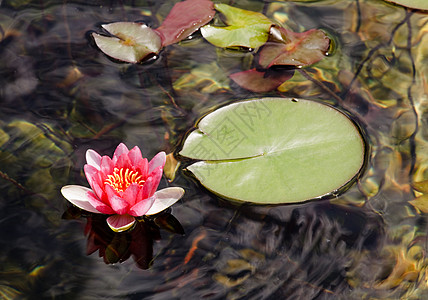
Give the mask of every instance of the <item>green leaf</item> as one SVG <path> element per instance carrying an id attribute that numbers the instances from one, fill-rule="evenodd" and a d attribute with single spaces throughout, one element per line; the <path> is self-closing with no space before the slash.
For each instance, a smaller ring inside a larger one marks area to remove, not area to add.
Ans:
<path id="1" fill-rule="evenodd" d="M 417 208 L 424 213 L 428 213 L 428 195 L 426 194 L 423 195 L 418 197 L 413 200 L 409 201 L 410 204 Z"/>
<path id="2" fill-rule="evenodd" d="M 413 188 L 418 191 L 422 193 L 428 194 L 428 180 L 423 180 L 425 181 L 418 182 L 414 182 L 412 185 Z"/>
<path id="3" fill-rule="evenodd" d="M 205 116 L 198 124 L 198 128 L 187 137 L 180 154 L 186 157 L 202 160 L 187 167 L 206 188 L 227 198 L 258 203 L 295 203 L 327 195 L 338 190 L 353 180 L 362 168 L 364 160 L 365 146 L 361 135 L 355 124 L 344 114 L 330 106 L 315 101 L 280 98 L 264 98 L 235 103 L 219 109 Z"/>
<path id="4" fill-rule="evenodd" d="M 386 1 L 397 4 L 405 6 L 411 8 L 417 9 L 428 10 L 428 1 L 426 0 L 386 0 Z"/>
<path id="5" fill-rule="evenodd" d="M 263 45 L 267 41 L 269 34 L 269 30 L 272 24 L 272 21 L 262 14 L 255 12 L 237 8 L 224 4 L 215 4 L 215 9 L 223 14 L 225 18 L 225 23 L 229 26 L 221 27 L 209 25 L 201 27 L 201 32 L 204 38 L 217 47 L 240 47 L 257 48 Z"/>
<path id="6" fill-rule="evenodd" d="M 116 37 L 111 37 L 105 36 L 95 33 L 92 34 L 95 42 L 102 52 L 109 56 L 119 60 L 132 63 L 136 63 L 140 61 L 150 54 L 157 54 L 161 48 L 161 38 L 155 31 L 143 24 L 128 22 L 119 22 L 115 23 L 105 24 L 101 27 Z"/>

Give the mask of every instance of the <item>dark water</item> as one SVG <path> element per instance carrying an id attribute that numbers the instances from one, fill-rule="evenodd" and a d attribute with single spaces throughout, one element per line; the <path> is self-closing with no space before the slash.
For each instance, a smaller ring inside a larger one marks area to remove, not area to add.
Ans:
<path id="1" fill-rule="evenodd" d="M 328 58 L 299 72 L 276 91 L 265 95 L 250 93 L 230 83 L 227 76 L 233 70 L 248 68 L 251 53 L 215 49 L 196 33 L 192 39 L 164 49 L 156 60 L 140 65 L 123 64 L 109 59 L 98 50 L 88 35 L 93 31 L 101 32 L 100 24 L 117 21 L 143 21 L 154 27 L 158 26 L 176 1 L 41 1 L 19 0 L 0 2 L 0 299 L 322 299 L 422 299 L 427 296 L 426 216 L 407 202 L 418 196 L 410 184 L 428 179 L 427 112 L 428 15 L 376 0 L 270 1 L 221 1 L 239 7 L 260 12 L 295 31 L 323 28 L 336 43 Z M 88 185 L 82 171 L 85 151 L 89 148 L 110 156 L 119 142 L 125 142 L 130 148 L 137 144 L 148 158 L 162 150 L 169 153 L 177 150 L 184 135 L 204 113 L 233 100 L 272 95 L 317 99 L 349 111 L 365 130 L 370 146 L 367 169 L 360 180 L 338 199 L 285 206 L 241 206 L 229 203 L 211 194 L 180 170 L 171 184 L 165 178 L 160 185 L 183 186 L 187 194 L 169 211 L 176 221 L 167 216 L 156 224 L 146 221 L 130 234 L 113 234 L 106 229 L 104 220 L 72 209 L 58 191 L 66 184 Z M 185 235 L 166 230 L 161 224 L 181 224 Z"/>

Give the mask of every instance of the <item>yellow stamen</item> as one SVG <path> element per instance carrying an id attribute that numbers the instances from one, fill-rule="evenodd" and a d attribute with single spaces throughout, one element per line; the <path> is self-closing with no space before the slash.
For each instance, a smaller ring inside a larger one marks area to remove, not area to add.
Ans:
<path id="1" fill-rule="evenodd" d="M 121 43 L 127 46 L 135 46 L 135 42 L 134 40 L 130 38 L 126 38 L 125 40 L 121 40 Z"/>
<path id="2" fill-rule="evenodd" d="M 116 190 L 116 191 L 121 192 L 125 191 L 132 183 L 136 183 L 141 186 L 144 184 L 145 180 L 144 180 L 142 175 L 137 171 L 133 171 L 127 168 L 114 168 L 113 174 L 108 175 L 106 181 L 105 179 L 104 184 L 108 184 Z"/>

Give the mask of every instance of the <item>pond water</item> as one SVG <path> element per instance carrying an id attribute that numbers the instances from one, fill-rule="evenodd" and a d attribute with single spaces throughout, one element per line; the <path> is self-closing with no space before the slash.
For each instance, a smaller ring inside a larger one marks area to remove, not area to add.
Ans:
<path id="1" fill-rule="evenodd" d="M 330 55 L 312 66 L 299 70 L 275 92 L 261 94 L 249 92 L 231 83 L 227 76 L 234 70 L 246 70 L 251 63 L 252 53 L 234 50 L 221 50 L 209 44 L 196 32 L 192 38 L 165 48 L 156 59 L 135 66 L 111 60 L 99 51 L 90 37 L 91 32 L 101 32 L 100 24 L 121 21 L 142 21 L 156 29 L 177 1 L 60 1 L 2 0 L 0 6 L 0 296 L 4 299 L 306 299 L 422 299 L 428 296 L 426 216 L 408 202 L 421 195 L 411 185 L 428 179 L 427 83 L 428 73 L 428 15 L 379 0 L 220 1 L 234 6 L 259 12 L 297 32 L 317 28 L 326 31 L 334 42 Z M 223 200 L 202 187 L 183 170 L 188 161 L 183 160 L 173 181 L 161 180 L 161 186 L 182 186 L 186 195 L 158 220 L 142 222 L 130 233 L 114 234 L 105 226 L 105 217 L 86 214 L 72 207 L 60 194 L 61 187 L 68 184 L 88 185 L 83 172 L 86 150 L 90 148 L 110 157 L 120 142 L 141 148 L 144 156 L 150 158 L 158 152 L 177 153 L 186 134 L 202 116 L 215 108 L 236 100 L 264 96 L 308 98 L 331 104 L 349 112 L 364 130 L 370 148 L 365 171 L 355 184 L 338 198 L 293 205 L 240 205 Z"/>

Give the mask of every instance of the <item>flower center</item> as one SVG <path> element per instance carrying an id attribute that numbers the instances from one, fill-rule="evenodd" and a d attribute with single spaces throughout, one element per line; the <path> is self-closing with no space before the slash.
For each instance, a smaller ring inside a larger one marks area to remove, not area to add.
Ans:
<path id="1" fill-rule="evenodd" d="M 135 46 L 136 44 L 134 40 L 130 38 L 127 37 L 126 39 L 122 40 L 120 40 L 121 43 L 126 46 Z"/>
<path id="2" fill-rule="evenodd" d="M 144 184 L 145 180 L 143 180 L 143 176 L 137 171 L 133 171 L 127 168 L 114 168 L 113 174 L 108 175 L 104 182 L 104 184 L 108 184 L 116 190 L 116 191 L 121 192 L 125 191 L 132 183 L 136 183 L 141 186 Z"/>

